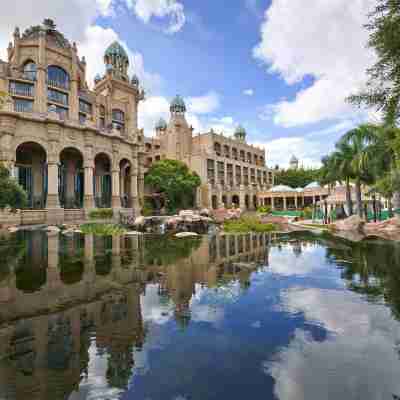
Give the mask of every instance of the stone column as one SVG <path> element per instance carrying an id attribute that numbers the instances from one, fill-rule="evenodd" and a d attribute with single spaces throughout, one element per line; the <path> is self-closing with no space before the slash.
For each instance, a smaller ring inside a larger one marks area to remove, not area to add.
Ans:
<path id="1" fill-rule="evenodd" d="M 287 210 L 287 199 L 284 195 L 283 200 L 283 209 L 286 210 Z"/>
<path id="2" fill-rule="evenodd" d="M 119 169 L 113 169 L 112 172 L 112 205 L 111 203 L 112 208 L 121 208 L 120 189 L 120 184 L 119 186 L 120 180 L 120 174 Z"/>
<path id="3" fill-rule="evenodd" d="M 93 160 L 89 160 L 84 163 L 84 208 L 87 209 L 91 209 L 95 207 L 94 203 L 93 182 L 94 168 L 94 164 Z"/>
<path id="4" fill-rule="evenodd" d="M 46 35 L 44 31 L 40 31 L 39 36 L 39 43 L 38 60 L 36 76 L 35 94 L 34 107 L 36 112 L 43 113 L 47 113 L 47 86 L 46 81 L 47 75 L 45 54 L 46 52 Z"/>
<path id="5" fill-rule="evenodd" d="M 140 215 L 140 208 L 138 194 L 138 160 L 136 156 L 133 160 L 133 165 L 131 166 L 130 185 L 130 194 L 132 205 L 132 207 L 134 211 L 134 215 Z"/>
<path id="6" fill-rule="evenodd" d="M 295 208 L 298 209 L 298 198 L 296 194 L 295 199 Z"/>
<path id="7" fill-rule="evenodd" d="M 59 165 L 58 160 L 49 160 L 48 165 L 48 185 L 47 204 L 47 208 L 60 208 L 58 189 L 58 171 Z"/>
<path id="8" fill-rule="evenodd" d="M 275 197 L 271 196 L 271 210 L 274 210 L 275 209 L 275 205 L 274 198 Z"/>

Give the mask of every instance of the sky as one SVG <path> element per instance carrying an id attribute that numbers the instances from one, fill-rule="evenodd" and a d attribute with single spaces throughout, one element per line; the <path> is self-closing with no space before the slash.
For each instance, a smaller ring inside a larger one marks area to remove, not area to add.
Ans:
<path id="1" fill-rule="evenodd" d="M 375 54 L 365 46 L 369 35 L 363 26 L 375 0 L 101 0 L 2 0 L 2 12 L 0 16 L 0 58 L 6 59 L 6 49 L 16 25 L 22 31 L 31 25 L 40 24 L 44 18 L 52 18 L 68 39 L 77 43 L 79 55 L 85 55 L 87 62 L 88 84 L 92 85 L 95 74 L 104 72 L 103 55 L 107 46 L 117 39 L 125 47 L 130 58 L 130 74 L 137 73 L 146 92 L 146 100 L 139 106 L 139 125 L 149 137 L 154 134 L 153 125 L 161 117 L 169 118 L 169 101 L 177 94 L 183 96 L 188 106 L 187 119 L 198 134 L 212 129 L 230 136 L 239 123 L 247 129 L 248 142 L 265 147 L 267 165 L 286 167 L 292 154 L 296 155 L 305 167 L 318 166 L 322 156 L 329 153 L 340 135 L 362 122 L 377 118 L 373 111 L 356 109 L 345 101 L 346 97 L 362 88 L 366 81 L 365 71 L 374 62 Z"/>

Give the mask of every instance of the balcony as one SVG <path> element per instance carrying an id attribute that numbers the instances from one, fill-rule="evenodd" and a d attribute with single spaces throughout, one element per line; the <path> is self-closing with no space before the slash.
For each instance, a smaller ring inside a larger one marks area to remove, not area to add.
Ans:
<path id="1" fill-rule="evenodd" d="M 33 111 L 33 101 L 28 100 L 16 99 L 14 102 L 14 111 L 17 112 L 32 113 Z"/>
<path id="2" fill-rule="evenodd" d="M 48 90 L 47 95 L 48 99 L 50 102 L 54 102 L 65 106 L 68 106 L 68 95 L 64 93 L 55 90 L 49 89 Z"/>
<path id="3" fill-rule="evenodd" d="M 70 87 L 69 83 L 68 81 L 64 81 L 51 79 L 47 79 L 47 85 L 53 87 L 68 91 L 69 91 Z"/>
<path id="4" fill-rule="evenodd" d="M 10 94 L 14 96 L 33 97 L 34 97 L 34 85 L 20 83 L 14 82 L 10 82 L 9 91 Z"/>

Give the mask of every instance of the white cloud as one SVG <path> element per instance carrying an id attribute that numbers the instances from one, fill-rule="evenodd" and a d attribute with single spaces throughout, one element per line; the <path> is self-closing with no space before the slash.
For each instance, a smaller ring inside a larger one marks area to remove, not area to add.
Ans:
<path id="1" fill-rule="evenodd" d="M 185 99 L 188 111 L 197 114 L 207 114 L 215 111 L 219 108 L 220 104 L 220 100 L 219 95 L 215 92 L 210 92 L 204 96 L 196 97 L 190 97 Z"/>
<path id="2" fill-rule="evenodd" d="M 175 33 L 181 30 L 185 23 L 186 19 L 183 5 L 175 0 L 125 0 L 129 8 L 133 9 L 137 17 L 141 19 L 145 23 L 149 23 L 153 17 L 158 19 L 169 18 L 168 24 L 164 31 L 165 32 L 171 34 Z"/>
<path id="3" fill-rule="evenodd" d="M 273 360 L 265 363 L 265 370 L 275 381 L 274 391 L 276 397 L 282 400 L 299 400 L 328 398 L 365 399 L 392 398 L 394 394 L 398 396 L 400 392 L 400 384 L 397 372 L 400 366 L 397 349 L 400 338 L 400 324 L 392 318 L 390 308 L 379 304 L 369 303 L 356 294 L 339 290 L 311 289 L 291 289 L 284 295 L 283 302 L 288 312 L 292 314 L 302 313 L 309 324 L 325 328 L 330 336 L 323 341 L 315 340 L 302 329 L 296 330 L 293 340 L 273 356 Z"/>
<path id="4" fill-rule="evenodd" d="M 243 91 L 243 94 L 247 96 L 253 96 L 254 94 L 254 90 L 252 89 L 247 89 Z"/>
<path id="5" fill-rule="evenodd" d="M 287 127 L 346 117 L 355 109 L 345 102 L 345 98 L 363 85 L 366 79 L 365 70 L 373 62 L 374 54 L 365 48 L 368 34 L 363 25 L 366 21 L 366 15 L 374 4 L 375 0 L 359 0 L 355 1 L 339 0 L 326 1 L 310 0 L 305 8 L 303 0 L 273 0 L 265 15 L 265 19 L 261 27 L 261 41 L 254 50 L 254 56 L 268 65 L 269 72 L 280 74 L 289 85 L 300 82 L 307 76 L 315 78 L 309 87 L 300 89 L 293 100 L 284 100 L 277 103 L 274 108 L 274 123 Z"/>

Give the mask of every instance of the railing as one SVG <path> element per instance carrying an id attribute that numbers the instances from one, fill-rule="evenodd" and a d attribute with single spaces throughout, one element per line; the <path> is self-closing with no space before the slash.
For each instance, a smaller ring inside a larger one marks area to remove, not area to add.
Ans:
<path id="1" fill-rule="evenodd" d="M 29 72 L 25 71 L 21 76 L 22 79 L 27 80 L 34 82 L 36 81 L 36 75 L 37 75 L 36 71 Z"/>
<path id="2" fill-rule="evenodd" d="M 29 113 L 33 112 L 33 101 L 29 101 L 24 101 L 23 102 L 19 101 L 14 101 L 14 111 L 17 112 L 25 112 Z"/>
<path id="3" fill-rule="evenodd" d="M 90 114 L 92 113 L 92 105 L 89 103 L 85 102 L 81 100 L 79 102 L 79 111 L 83 113 Z"/>
<path id="4" fill-rule="evenodd" d="M 58 92 L 54 90 L 48 89 L 48 96 L 47 94 L 48 100 L 61 104 L 68 106 L 68 95 L 64 93 Z"/>
<path id="5" fill-rule="evenodd" d="M 55 80 L 49 79 L 47 79 L 47 85 L 54 87 L 60 88 L 65 90 L 69 90 L 70 89 L 70 85 L 69 82 Z"/>
<path id="6" fill-rule="evenodd" d="M 23 96 L 28 97 L 34 97 L 34 86 L 32 85 L 10 85 L 10 87 L 9 91 L 11 95 Z"/>

